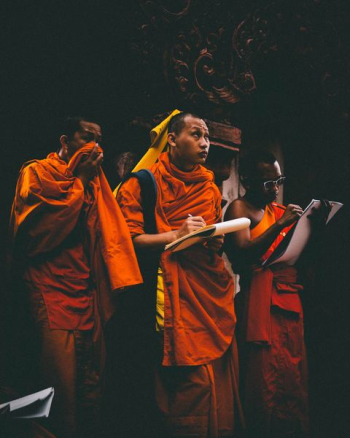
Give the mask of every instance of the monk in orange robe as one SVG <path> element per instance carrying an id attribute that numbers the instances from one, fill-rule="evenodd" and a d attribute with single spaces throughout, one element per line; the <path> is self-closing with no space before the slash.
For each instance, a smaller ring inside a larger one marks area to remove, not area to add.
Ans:
<path id="1" fill-rule="evenodd" d="M 96 422 L 98 417 L 104 357 L 104 348 L 101 326 L 112 316 L 114 309 L 113 292 L 138 284 L 142 281 L 128 227 L 100 166 L 104 154 L 98 144 L 101 140 L 101 129 L 99 125 L 81 118 L 67 119 L 63 134 L 60 138 L 61 148 L 57 153 L 50 153 L 46 159 L 29 161 L 22 167 L 18 181 L 12 211 L 10 226 L 13 239 L 13 267 L 18 269 L 18 262 L 21 266 L 21 276 L 24 282 L 38 345 L 39 365 L 37 380 L 31 382 L 33 392 L 52 385 L 56 389 L 47 429 L 61 437 L 83 437 L 96 436 Z"/>
<path id="2" fill-rule="evenodd" d="M 233 270 L 241 275 L 240 281 L 241 289 L 237 296 L 238 340 L 241 370 L 241 389 L 248 437 L 264 438 L 303 437 L 308 436 L 308 406 L 305 350 L 303 332 L 303 312 L 299 293 L 303 289 L 297 280 L 297 272 L 294 267 L 279 263 L 266 268 L 261 268 L 261 262 L 267 259 L 302 213 L 301 206 L 290 204 L 285 208 L 275 202 L 281 185 L 285 178 L 275 157 L 267 151 L 252 152 L 242 159 L 240 165 L 240 176 L 246 190 L 245 196 L 234 201 L 229 207 L 225 216 L 227 220 L 245 216 L 251 220 L 251 228 L 227 235 L 225 243 L 225 249 L 232 263 Z"/>
<path id="3" fill-rule="evenodd" d="M 129 179 L 120 188 L 117 199 L 126 218 L 136 249 L 146 251 L 148 258 L 159 256 L 157 285 L 144 292 L 154 297 L 152 307 L 146 311 L 151 315 L 148 341 L 143 349 L 144 355 L 133 349 L 139 361 L 144 361 L 148 350 L 152 351 L 153 359 L 151 366 L 149 392 L 143 397 L 149 401 L 144 417 L 152 417 L 164 429 L 153 427 L 152 436 L 163 437 L 187 437 L 208 438 L 234 436 L 236 423 L 234 413 L 237 408 L 237 359 L 234 333 L 236 320 L 233 300 L 234 286 L 232 278 L 225 268 L 223 259 L 218 253 L 224 239 L 220 236 L 178 252 L 163 251 L 165 245 L 207 224 L 213 224 L 221 220 L 221 196 L 214 182 L 212 172 L 203 167 L 209 151 L 209 135 L 207 126 L 202 119 L 187 113 L 181 113 L 172 118 L 168 131 L 169 151 L 161 153 L 157 163 L 151 167 L 157 186 L 157 199 L 155 208 L 156 232 L 152 234 L 145 232 L 144 208 L 147 200 L 141 199 L 140 186 L 136 178 Z M 147 436 L 146 418 L 128 422 L 127 430 L 119 436 Z M 135 391 L 135 400 L 140 401 L 143 389 L 139 387 L 139 392 Z M 154 397 L 156 415 L 151 413 L 151 403 Z M 138 430 L 136 422 L 142 424 Z"/>

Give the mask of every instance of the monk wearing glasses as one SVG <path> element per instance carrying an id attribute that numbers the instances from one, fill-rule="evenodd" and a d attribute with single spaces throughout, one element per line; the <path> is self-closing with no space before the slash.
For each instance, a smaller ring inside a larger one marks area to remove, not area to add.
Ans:
<path id="1" fill-rule="evenodd" d="M 236 297 L 239 331 L 239 347 L 241 371 L 241 393 L 244 404 L 248 437 L 306 437 L 308 429 L 308 402 L 306 380 L 306 361 L 303 331 L 303 313 L 300 296 L 302 286 L 298 283 L 296 268 L 279 263 L 263 269 L 261 263 L 268 258 L 302 214 L 302 208 L 298 205 L 290 204 L 285 207 L 275 202 L 285 180 L 278 162 L 268 150 L 248 153 L 240 162 L 240 179 L 246 191 L 244 196 L 231 203 L 226 213 L 226 220 L 247 216 L 251 221 L 250 228 L 226 235 L 225 248 L 232 264 L 234 272 L 239 273 L 241 290 Z"/>

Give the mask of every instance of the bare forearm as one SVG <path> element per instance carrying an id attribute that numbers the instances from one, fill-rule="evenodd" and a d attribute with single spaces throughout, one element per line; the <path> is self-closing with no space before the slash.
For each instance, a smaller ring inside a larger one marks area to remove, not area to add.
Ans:
<path id="1" fill-rule="evenodd" d="M 165 245 L 171 243 L 177 239 L 182 237 L 206 225 L 206 224 L 202 217 L 198 216 L 189 216 L 183 223 L 179 229 L 163 233 L 157 234 L 142 234 L 134 237 L 133 241 L 136 248 L 149 249 L 163 249 Z"/>
<path id="2" fill-rule="evenodd" d="M 176 230 L 158 234 L 143 234 L 133 237 L 133 241 L 136 248 L 145 249 L 162 249 L 168 244 L 172 242 L 178 238 Z"/>
<path id="3" fill-rule="evenodd" d="M 234 235 L 239 233 L 233 233 L 229 236 L 232 238 L 229 252 L 229 256 L 232 262 L 234 261 L 238 261 L 245 264 L 252 264 L 257 262 L 265 253 L 277 237 L 284 227 L 278 222 L 276 222 L 263 233 L 255 239 L 251 240 L 240 240 L 238 236 Z"/>
<path id="4" fill-rule="evenodd" d="M 247 245 L 243 248 L 241 250 L 247 258 L 250 261 L 254 262 L 261 258 L 269 248 L 278 236 L 283 229 L 283 225 L 280 225 L 277 221 L 263 233 L 261 235 L 247 243 Z"/>

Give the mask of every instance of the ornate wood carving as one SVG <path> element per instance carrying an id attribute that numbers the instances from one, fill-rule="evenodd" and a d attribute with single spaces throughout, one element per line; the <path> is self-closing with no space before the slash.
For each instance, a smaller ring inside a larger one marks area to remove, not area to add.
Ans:
<path id="1" fill-rule="evenodd" d="M 170 89 L 176 102 L 186 109 L 210 108 L 208 116 L 215 119 L 215 108 L 220 108 L 220 119 L 230 120 L 230 107 L 240 101 L 245 100 L 263 85 L 271 86 L 273 91 L 283 88 L 286 83 L 302 89 L 305 81 L 320 89 L 326 106 L 344 101 L 344 93 L 348 98 L 350 92 L 347 85 L 350 63 L 336 29 L 341 25 L 339 16 L 329 13 L 329 1 L 323 0 L 270 1 L 246 0 L 231 1 L 227 0 L 140 0 L 139 22 L 140 38 L 133 40 L 133 50 L 140 60 L 145 81 L 152 82 L 146 90 L 150 98 L 158 92 L 163 93 Z"/>

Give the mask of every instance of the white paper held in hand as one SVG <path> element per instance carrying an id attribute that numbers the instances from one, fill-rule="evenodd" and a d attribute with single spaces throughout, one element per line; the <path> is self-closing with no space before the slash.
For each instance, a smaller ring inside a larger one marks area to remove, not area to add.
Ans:
<path id="1" fill-rule="evenodd" d="M 201 241 L 208 238 L 233 232 L 248 228 L 251 222 L 248 218 L 243 217 L 241 218 L 235 219 L 218 223 L 212 225 L 208 225 L 197 230 L 184 236 L 165 246 L 165 250 L 170 250 L 174 252 L 180 251 Z"/>
<path id="2" fill-rule="evenodd" d="M 293 228 L 289 231 L 287 235 L 278 246 L 267 260 L 264 261 L 262 265 L 267 266 L 278 263 L 285 263 L 288 265 L 294 265 L 297 261 L 308 243 L 312 234 L 313 230 L 312 222 L 310 221 L 309 216 L 315 210 L 321 209 L 322 205 L 320 200 L 313 199 L 304 210 L 302 215 Z M 326 225 L 330 221 L 343 205 L 341 202 L 330 201 L 331 208 L 326 221 Z"/>

